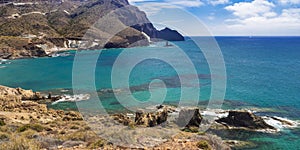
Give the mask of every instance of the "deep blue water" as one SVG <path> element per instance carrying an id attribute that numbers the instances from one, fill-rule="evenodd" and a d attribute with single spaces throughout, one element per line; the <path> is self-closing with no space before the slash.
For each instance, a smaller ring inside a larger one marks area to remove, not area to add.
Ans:
<path id="1" fill-rule="evenodd" d="M 250 107 L 271 108 L 275 110 L 271 114 L 296 120 L 300 119 L 300 42 L 300 37 L 215 37 L 221 49 L 225 62 L 227 74 L 227 79 L 226 94 L 224 99 L 228 100 L 224 108 Z M 95 71 L 95 83 L 97 90 L 112 88 L 111 81 L 111 71 L 116 59 L 122 52 L 127 51 L 130 57 L 128 60 L 124 61 L 122 66 L 117 68 L 119 76 L 122 76 L 124 70 L 128 69 L 127 64 L 131 63 L 139 52 L 148 51 L 152 51 L 159 55 L 171 60 L 183 71 L 179 75 L 171 65 L 163 61 L 156 59 L 148 59 L 137 64 L 130 73 L 129 84 L 134 97 L 141 101 L 147 101 L 151 95 L 148 88 L 150 82 L 155 79 L 159 79 L 164 81 L 167 87 L 167 95 L 163 102 L 168 103 L 176 104 L 180 98 L 180 90 L 187 87 L 193 89 L 200 79 L 201 90 L 199 100 L 204 101 L 209 99 L 211 92 L 211 77 L 208 65 L 203 54 L 193 41 L 189 40 L 182 42 L 173 42 L 178 47 L 163 47 L 161 43 L 151 47 L 145 47 L 126 49 L 115 49 L 102 51 L 97 63 Z M 50 91 L 54 92 L 63 89 L 72 89 L 72 70 L 75 52 L 69 52 L 71 56 L 63 57 L 14 60 L 9 64 L 0 65 L 0 84 L 13 87 L 19 87 L 41 91 Z M 261 146 L 257 149 L 283 149 L 287 147 L 290 149 L 299 149 L 298 143 L 300 138 L 299 131 L 296 129 L 291 131 L 287 131 L 278 135 L 261 134 L 250 136 L 242 136 L 238 138 L 245 138 L 250 137 L 246 140 L 256 141 Z M 84 79 L 89 80 L 91 76 L 86 76 L 87 66 L 93 67 L 93 58 L 101 51 L 84 51 L 80 53 L 83 58 L 81 63 L 82 67 L 77 74 Z M 110 110 L 117 110 L 124 109 L 116 100 L 114 94 L 107 92 L 102 92 L 99 96 L 101 100 L 101 104 Z M 186 60 L 178 58 L 178 53 L 173 52 L 179 47 L 183 49 L 197 69 L 197 80 L 191 70 L 184 65 Z M 75 108 L 75 103 L 60 103 L 52 107 L 65 108 Z M 159 96 L 164 88 L 159 84 L 153 87 L 154 92 Z M 188 83 L 184 85 L 180 85 L 179 76 L 184 78 L 188 79 Z M 91 90 L 90 85 L 81 84 L 81 90 Z M 93 104 L 87 102 L 87 108 L 92 109 Z M 190 95 L 194 95 L 196 91 L 190 89 Z M 133 102 L 127 106 L 138 107 Z M 270 147 L 264 147 L 264 145 L 272 143 Z M 122 84 L 118 88 L 123 89 Z M 159 103 L 159 99 L 153 103 Z M 264 112 L 267 114 L 271 112 Z"/>

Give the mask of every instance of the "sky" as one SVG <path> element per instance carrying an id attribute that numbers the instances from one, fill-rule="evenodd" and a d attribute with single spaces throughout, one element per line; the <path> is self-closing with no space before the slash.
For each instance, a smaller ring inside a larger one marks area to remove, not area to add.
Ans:
<path id="1" fill-rule="evenodd" d="M 151 22 L 158 28 L 162 28 L 167 26 L 177 30 L 187 36 L 207 35 L 207 34 L 215 36 L 300 36 L 300 0 L 247 0 L 243 1 L 237 0 L 129 0 L 130 3 L 138 7 L 146 13 Z M 205 29 L 208 32 L 204 32 Z"/>

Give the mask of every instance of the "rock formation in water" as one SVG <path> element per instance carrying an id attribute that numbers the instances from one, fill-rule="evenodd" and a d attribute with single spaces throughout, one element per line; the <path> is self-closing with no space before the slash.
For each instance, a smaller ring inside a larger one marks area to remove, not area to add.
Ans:
<path id="1" fill-rule="evenodd" d="M 58 0 L 54 1 L 47 0 L 38 2 L 34 1 L 19 2 L 15 0 L 6 0 L 7 3 L 1 4 L 0 11 L 0 58 L 11 59 L 29 57 L 41 57 L 46 56 L 50 53 L 71 49 L 78 49 L 82 45 L 89 45 L 82 47 L 87 49 L 110 48 L 118 48 L 149 45 L 149 41 L 148 36 L 153 39 L 160 39 L 172 41 L 185 40 L 178 32 L 167 28 L 161 31 L 157 30 L 148 19 L 145 13 L 141 11 L 136 7 L 129 5 L 128 0 L 96 0 L 86 1 L 72 0 L 64 1 Z M 100 26 L 97 21 L 116 10 L 116 16 L 111 24 L 107 21 L 102 21 Z M 116 30 L 120 28 L 124 29 L 112 35 L 111 30 Z"/>
<path id="2" fill-rule="evenodd" d="M 250 112 L 246 111 L 229 111 L 229 115 L 227 117 L 216 120 L 216 122 L 230 126 L 235 127 L 241 127 L 251 129 L 275 129 L 274 127 L 268 124 L 260 117 Z"/>

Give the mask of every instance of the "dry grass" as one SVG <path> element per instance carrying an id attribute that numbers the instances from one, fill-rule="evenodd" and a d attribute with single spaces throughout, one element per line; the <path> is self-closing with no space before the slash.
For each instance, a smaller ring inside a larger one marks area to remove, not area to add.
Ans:
<path id="1" fill-rule="evenodd" d="M 65 141 L 71 140 L 76 141 L 82 141 L 86 142 L 96 139 L 98 136 L 93 132 L 91 131 L 80 130 L 70 133 L 67 132 L 60 137 L 60 139 L 64 140 Z"/>
<path id="2" fill-rule="evenodd" d="M 17 135 L 11 135 L 10 140 L 7 142 L 2 142 L 0 145 L 0 149 L 7 150 L 39 150 L 40 148 L 40 144 L 36 141 L 32 139 L 29 139 L 23 136 Z"/>

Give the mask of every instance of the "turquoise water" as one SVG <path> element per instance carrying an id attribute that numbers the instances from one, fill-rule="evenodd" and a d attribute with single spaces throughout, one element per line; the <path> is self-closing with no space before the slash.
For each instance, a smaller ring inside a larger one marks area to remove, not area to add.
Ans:
<path id="1" fill-rule="evenodd" d="M 216 39 L 222 51 L 224 57 L 227 73 L 227 84 L 224 108 L 250 107 L 273 108 L 274 112 L 261 112 L 265 115 L 275 115 L 296 120 L 300 120 L 300 43 L 300 37 L 217 37 Z M 181 65 L 185 61 L 175 57 L 178 54 L 170 52 L 179 48 L 175 47 L 165 47 L 157 45 L 150 47 L 145 47 L 126 49 L 115 49 L 102 51 L 97 63 L 95 71 L 95 84 L 98 91 L 101 102 L 109 111 L 118 110 L 125 110 L 112 93 L 100 91 L 102 89 L 111 89 L 111 71 L 114 63 L 119 54 L 126 50 L 133 56 L 139 51 L 154 51 L 160 55 L 174 61 L 184 73 L 179 75 L 184 78 L 188 78 L 189 83 L 185 85 L 181 86 L 178 75 L 172 66 L 162 61 L 155 59 L 148 59 L 135 66 L 130 74 L 129 84 L 133 93 L 134 97 L 141 101 L 147 101 L 151 95 L 148 88 L 150 82 L 154 79 L 159 79 L 164 81 L 167 87 L 167 93 L 164 103 L 177 104 L 180 97 L 180 89 L 187 87 L 195 87 L 197 80 L 190 70 Z M 72 71 L 74 56 L 76 52 L 71 51 L 69 56 L 63 57 L 14 60 L 9 64 L 0 64 L 0 84 L 13 87 L 19 87 L 41 91 L 57 93 L 62 93 L 61 89 L 72 89 Z M 277 134 L 254 133 L 238 132 L 235 134 L 217 133 L 223 137 L 231 139 L 238 138 L 253 141 L 259 145 L 256 149 L 296 149 L 300 149 L 299 143 L 300 133 L 298 129 L 294 129 Z M 183 49 L 192 61 L 197 71 L 197 76 L 200 81 L 201 89 L 199 100 L 203 102 L 209 99 L 211 87 L 211 78 L 209 68 L 202 53 L 192 40 L 188 40 L 183 42 L 175 42 L 173 44 Z M 91 58 L 95 57 L 101 51 L 85 51 L 80 53 L 85 58 L 81 65 L 86 66 L 93 66 L 93 61 Z M 50 106 L 55 108 L 76 109 L 75 103 L 64 102 L 56 105 Z M 77 73 L 83 78 L 89 80 L 90 76 L 84 76 L 88 68 L 79 68 L 83 70 Z M 159 94 L 164 88 L 159 85 L 154 87 L 154 92 Z M 124 62 L 124 68 L 118 68 L 121 76 L 123 71 L 131 60 Z M 90 85 L 82 85 L 82 91 L 90 91 Z M 82 102 L 89 109 L 93 109 L 93 103 Z M 130 106 L 135 107 L 140 107 L 131 103 Z M 190 90 L 191 95 L 196 91 Z M 154 100 L 153 104 L 160 103 Z"/>

